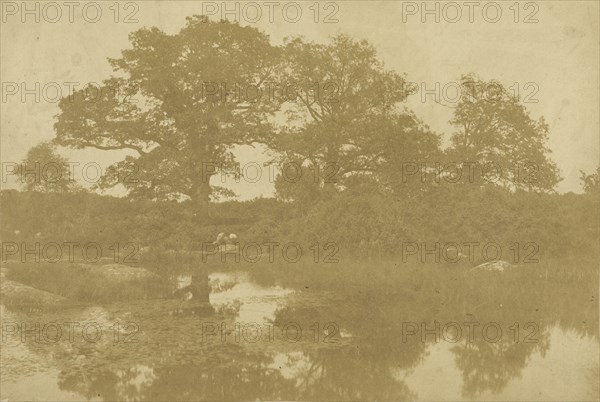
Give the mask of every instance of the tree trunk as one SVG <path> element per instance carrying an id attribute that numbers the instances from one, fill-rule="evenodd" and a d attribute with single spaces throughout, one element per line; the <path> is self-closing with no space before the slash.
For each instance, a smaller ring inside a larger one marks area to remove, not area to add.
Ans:
<path id="1" fill-rule="evenodd" d="M 204 181 L 201 177 L 198 183 L 194 185 L 193 198 L 194 207 L 196 215 L 200 217 L 210 216 L 210 196 L 212 192 L 209 182 L 209 177 L 207 177 Z"/>
<path id="2" fill-rule="evenodd" d="M 192 281 L 190 286 L 190 290 L 192 294 L 192 300 L 199 302 L 205 303 L 209 303 L 209 299 L 210 291 L 208 274 L 200 269 L 200 270 L 192 275 Z"/>

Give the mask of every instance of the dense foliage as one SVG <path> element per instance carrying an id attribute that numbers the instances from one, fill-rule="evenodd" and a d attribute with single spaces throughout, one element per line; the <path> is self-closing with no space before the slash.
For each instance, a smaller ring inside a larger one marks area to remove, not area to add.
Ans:
<path id="1" fill-rule="evenodd" d="M 207 217 L 195 215 L 193 203 L 161 202 L 134 202 L 124 199 L 85 193 L 67 194 L 3 191 L 0 198 L 2 205 L 2 240 L 20 242 L 49 241 L 58 242 L 98 242 L 105 249 L 116 243 L 122 245 L 132 241 L 138 248 L 147 245 L 173 250 L 200 250 L 203 243 L 213 241 L 220 232 L 237 233 L 241 245 L 253 242 L 296 242 L 306 249 L 314 244 L 336 243 L 340 255 L 374 256 L 400 255 L 404 243 L 426 243 L 430 249 L 437 242 L 441 247 L 452 242 L 462 245 L 467 242 L 495 242 L 503 248 L 507 261 L 513 257 L 506 253 L 515 242 L 520 244 L 521 260 L 534 249 L 524 250 L 525 243 L 536 243 L 538 247 L 533 256 L 538 259 L 571 259 L 583 262 L 596 261 L 600 253 L 597 240 L 600 236 L 600 201 L 592 195 L 549 195 L 524 192 L 512 193 L 506 190 L 493 188 L 474 189 L 446 186 L 437 189 L 418 199 L 404 199 L 376 193 L 360 195 L 341 193 L 317 201 L 306 209 L 297 208 L 294 204 L 271 199 L 213 204 Z"/>

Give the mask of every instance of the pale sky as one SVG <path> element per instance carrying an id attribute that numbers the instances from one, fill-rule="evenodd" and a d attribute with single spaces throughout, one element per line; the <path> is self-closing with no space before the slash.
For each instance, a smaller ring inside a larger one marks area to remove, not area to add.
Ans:
<path id="1" fill-rule="evenodd" d="M 326 42 L 331 34 L 346 33 L 374 44 L 386 67 L 406 74 L 407 80 L 422 84 L 429 89 L 457 82 L 461 74 L 472 72 L 484 79 L 498 79 L 508 87 L 518 88 L 520 94 L 538 102 L 525 104 L 535 119 L 543 115 L 550 126 L 549 146 L 564 178 L 557 190 L 580 192 L 579 170 L 592 171 L 600 162 L 599 137 L 599 35 L 599 1 L 552 1 L 528 2 L 540 7 L 520 5 L 517 24 L 513 0 L 496 2 L 502 13 L 497 23 L 487 22 L 482 10 L 487 1 L 473 11 L 473 22 L 469 22 L 469 9 L 461 5 L 462 16 L 454 23 L 443 20 L 443 10 L 448 18 L 455 18 L 456 10 L 440 2 L 440 22 L 434 22 L 435 15 L 425 15 L 426 23 L 421 22 L 421 2 L 381 1 L 338 1 L 335 16 L 338 22 L 326 23 L 322 21 L 335 7 L 320 1 L 319 23 L 314 22 L 313 1 L 299 1 L 302 16 L 297 23 L 286 21 L 282 14 L 282 7 L 290 2 L 276 2 L 272 23 L 265 2 L 257 1 L 263 16 L 256 24 L 241 20 L 242 25 L 253 25 L 269 34 L 276 45 L 287 36 L 301 35 L 318 42 Z M 34 22 L 35 15 L 22 15 L 22 2 L 2 2 L 1 45 L 2 114 L 0 159 L 4 162 L 20 162 L 30 147 L 53 137 L 54 116 L 60 111 L 53 100 L 57 86 L 68 95 L 68 82 L 86 83 L 103 81 L 112 73 L 106 57 L 119 57 L 121 49 L 129 47 L 128 33 L 145 26 L 156 26 L 169 33 L 176 33 L 184 25 L 186 16 L 197 14 L 213 4 L 220 10 L 222 2 L 179 1 L 157 2 L 152 1 L 122 2 L 118 22 L 114 21 L 114 2 L 95 2 L 103 12 L 96 23 L 85 21 L 82 11 L 84 2 L 74 9 L 74 21 L 70 23 L 68 7 L 61 6 L 62 16 L 56 17 L 56 10 L 40 6 L 40 22 Z M 451 131 L 448 123 L 452 110 L 435 102 L 430 95 L 423 103 L 418 93 L 406 104 L 435 131 L 447 137 Z M 103 167 L 122 158 L 123 152 L 61 150 L 62 154 L 73 162 L 96 162 Z M 272 195 L 273 190 L 266 168 L 262 180 L 230 185 L 243 199 Z M 20 92 L 14 95 L 8 94 L 7 85 L 25 83 L 27 89 L 35 88 L 36 82 L 46 91 L 46 98 L 36 102 L 33 95 L 28 95 L 23 103 Z M 260 151 L 247 147 L 238 152 L 241 163 L 267 160 Z M 95 19 L 95 5 L 87 7 L 87 20 Z M 132 12 L 139 22 L 123 23 L 124 18 Z M 537 23 L 521 22 L 534 11 Z M 495 18 L 494 7 L 487 7 L 487 20 Z M 12 182 L 3 183 L 1 188 L 15 188 Z M 417 14 L 402 13 L 415 7 Z M 295 10 L 291 7 L 287 15 L 293 17 Z M 251 19 L 255 10 L 247 9 Z M 433 10 L 435 2 L 427 2 Z M 32 9 L 36 2 L 27 2 Z"/>

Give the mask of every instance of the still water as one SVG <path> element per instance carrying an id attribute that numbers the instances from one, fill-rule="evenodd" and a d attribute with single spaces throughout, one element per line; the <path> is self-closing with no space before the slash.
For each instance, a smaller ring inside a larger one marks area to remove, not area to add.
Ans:
<path id="1" fill-rule="evenodd" d="M 449 307 L 437 299 L 418 299 L 401 292 L 378 297 L 382 289 L 354 288 L 314 289 L 309 286 L 287 285 L 273 279 L 255 278 L 247 272 L 215 272 L 202 278 L 181 275 L 170 278 L 174 288 L 183 289 L 180 298 L 119 303 L 51 312 L 23 312 L 2 307 L 2 400 L 35 400 L 39 389 L 45 389 L 44 400 L 351 400 L 596 400 L 599 392 L 598 331 L 584 322 L 587 316 L 564 318 L 569 314 L 535 308 L 530 315 L 511 316 L 508 298 L 491 306 Z M 187 286 L 199 281 L 208 290 L 204 296 L 184 292 Z M 29 334 L 16 331 L 15 325 L 28 324 Z M 44 334 L 34 326 L 35 322 L 48 325 Z"/>

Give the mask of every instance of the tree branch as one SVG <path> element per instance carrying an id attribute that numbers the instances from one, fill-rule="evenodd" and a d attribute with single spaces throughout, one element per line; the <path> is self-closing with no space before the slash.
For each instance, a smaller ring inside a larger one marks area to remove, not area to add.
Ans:
<path id="1" fill-rule="evenodd" d="M 82 145 L 86 147 L 90 147 L 102 150 L 115 150 L 132 149 L 138 152 L 142 155 L 146 155 L 147 154 L 141 147 L 129 144 L 124 144 L 113 146 L 108 146 L 100 145 L 89 142 L 84 142 L 80 145 Z"/>

